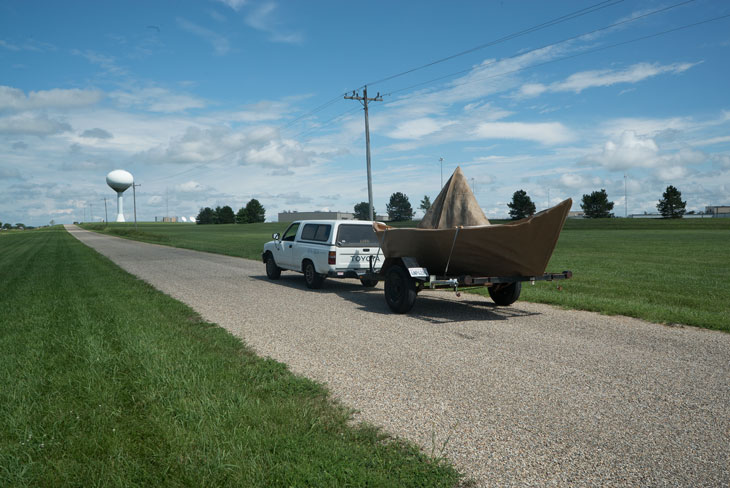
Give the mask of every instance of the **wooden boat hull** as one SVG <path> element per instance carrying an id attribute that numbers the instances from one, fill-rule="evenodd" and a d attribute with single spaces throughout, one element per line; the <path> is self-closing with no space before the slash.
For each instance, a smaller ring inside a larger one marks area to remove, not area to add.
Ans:
<path id="1" fill-rule="evenodd" d="M 427 268 L 430 274 L 454 276 L 538 276 L 544 273 L 572 204 L 572 200 L 568 199 L 553 207 L 525 219 L 506 224 L 459 227 L 444 229 L 393 228 L 382 224 L 374 224 L 375 231 L 381 243 L 381 250 L 386 258 L 415 257 L 421 267 Z"/>

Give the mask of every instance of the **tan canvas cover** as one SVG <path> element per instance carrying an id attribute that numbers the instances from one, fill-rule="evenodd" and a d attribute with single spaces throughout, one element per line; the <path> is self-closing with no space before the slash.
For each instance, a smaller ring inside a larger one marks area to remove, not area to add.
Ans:
<path id="1" fill-rule="evenodd" d="M 397 229 L 381 224 L 373 224 L 381 244 L 382 251 L 386 258 L 415 257 L 420 266 L 427 268 L 430 274 L 455 276 L 468 275 L 477 277 L 496 276 L 538 276 L 544 274 L 573 201 L 568 199 L 553 207 L 521 220 L 503 225 L 468 226 L 445 229 Z"/>
<path id="2" fill-rule="evenodd" d="M 489 221 L 483 212 L 475 198 L 461 170 L 458 166 L 419 224 L 417 228 L 430 229 L 446 229 L 461 225 L 468 226 L 489 225 Z"/>

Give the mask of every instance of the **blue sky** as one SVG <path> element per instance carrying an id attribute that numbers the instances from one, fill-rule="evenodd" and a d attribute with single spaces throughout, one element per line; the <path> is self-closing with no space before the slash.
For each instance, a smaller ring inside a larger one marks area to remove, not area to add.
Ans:
<path id="1" fill-rule="evenodd" d="M 628 213 L 652 212 L 668 184 L 678 187 L 691 210 L 730 202 L 730 16 L 729 1 L 485 2 L 371 2 L 350 5 L 333 1 L 287 2 L 240 0 L 89 2 L 0 1 L 0 222 L 39 225 L 103 218 L 105 196 L 112 216 L 115 196 L 104 180 L 112 169 L 127 169 L 141 186 L 137 191 L 138 219 L 194 215 L 204 206 L 230 205 L 236 210 L 255 197 L 267 208 L 267 221 L 283 210 L 348 210 L 367 197 L 363 111 L 359 103 L 342 96 L 367 84 L 370 97 L 380 91 L 384 101 L 369 104 L 375 210 L 382 214 L 391 193 L 406 192 L 415 209 L 425 194 L 435 199 L 441 183 L 439 158 L 443 158 L 444 181 L 460 164 L 488 217 L 506 216 L 513 192 L 524 188 L 540 209 L 572 196 L 576 211 L 582 195 L 605 187 L 619 217 L 625 214 L 624 182 L 628 193 Z M 131 218 L 131 198 L 126 198 L 125 213 Z"/>

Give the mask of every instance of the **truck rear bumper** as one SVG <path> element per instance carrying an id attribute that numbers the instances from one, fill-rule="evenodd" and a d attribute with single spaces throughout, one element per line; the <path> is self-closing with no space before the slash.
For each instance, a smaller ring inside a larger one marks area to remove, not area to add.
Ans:
<path id="1" fill-rule="evenodd" d="M 336 269 L 327 271 L 327 276 L 333 278 L 360 278 L 365 275 L 370 273 L 369 268 L 364 268 L 360 269 Z M 379 268 L 375 270 L 376 274 L 379 270 Z"/>

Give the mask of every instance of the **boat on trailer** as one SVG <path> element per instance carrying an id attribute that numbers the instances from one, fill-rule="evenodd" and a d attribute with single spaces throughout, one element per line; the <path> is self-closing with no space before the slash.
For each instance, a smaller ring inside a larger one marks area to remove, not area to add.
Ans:
<path id="1" fill-rule="evenodd" d="M 375 222 L 373 228 L 380 243 L 380 250 L 385 258 L 379 273 L 370 272 L 371 278 L 385 281 L 385 298 L 390 308 L 397 313 L 407 313 L 413 306 L 417 293 L 425 288 L 453 288 L 457 293 L 460 286 L 488 286 L 490 295 L 497 305 L 510 305 L 519 298 L 522 282 L 549 281 L 572 278 L 572 272 L 550 273 L 545 272 L 572 204 L 570 198 L 550 208 L 523 219 L 505 224 L 491 224 L 479 207 L 461 171 L 458 167 L 421 222 L 421 228 L 398 228 Z M 476 225 L 457 225 L 461 223 Z"/>

